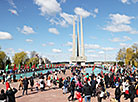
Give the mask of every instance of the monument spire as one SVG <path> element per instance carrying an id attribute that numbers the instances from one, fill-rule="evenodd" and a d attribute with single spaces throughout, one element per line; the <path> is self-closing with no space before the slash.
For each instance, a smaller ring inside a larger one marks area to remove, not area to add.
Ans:
<path id="1" fill-rule="evenodd" d="M 77 22 L 77 55 L 78 57 L 80 52 L 79 49 L 79 19 Z"/>
<path id="2" fill-rule="evenodd" d="M 83 29 L 82 20 L 82 16 L 80 16 L 80 20 L 81 28 L 81 56 L 85 56 L 84 53 L 84 46 L 83 33 Z"/>
<path id="3" fill-rule="evenodd" d="M 72 57 L 75 57 L 75 44 L 76 46 L 75 41 L 76 38 L 75 33 L 75 19 L 73 19 L 73 42 L 72 53 Z"/>

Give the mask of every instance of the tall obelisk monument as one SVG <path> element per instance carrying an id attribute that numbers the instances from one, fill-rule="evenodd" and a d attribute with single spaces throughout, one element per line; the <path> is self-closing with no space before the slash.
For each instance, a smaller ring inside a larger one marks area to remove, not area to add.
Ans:
<path id="1" fill-rule="evenodd" d="M 80 20 L 81 28 L 81 56 L 85 56 L 84 53 L 84 46 L 83 33 L 83 29 L 82 20 L 82 16 L 80 16 Z"/>
<path id="2" fill-rule="evenodd" d="M 80 55 L 80 51 L 79 48 L 80 50 L 79 45 L 79 21 L 77 21 L 77 54 L 78 58 Z"/>
<path id="3" fill-rule="evenodd" d="M 75 50 L 76 46 L 75 48 L 76 43 L 75 42 L 76 37 L 75 34 L 75 18 L 73 21 L 73 42 L 72 53 L 72 57 L 75 57 Z"/>
<path id="4" fill-rule="evenodd" d="M 73 44 L 72 48 L 73 52 L 72 50 L 71 64 L 75 64 L 79 65 L 84 66 L 86 61 L 86 58 L 84 50 L 84 45 L 83 32 L 82 17 L 80 17 L 80 22 L 81 26 L 80 29 L 81 27 L 80 33 L 81 31 L 81 56 L 80 53 L 80 49 L 79 34 L 79 19 L 77 22 L 77 56 L 75 55 L 76 47 L 75 48 L 76 44 L 76 40 L 75 29 L 75 20 L 73 20 Z"/>

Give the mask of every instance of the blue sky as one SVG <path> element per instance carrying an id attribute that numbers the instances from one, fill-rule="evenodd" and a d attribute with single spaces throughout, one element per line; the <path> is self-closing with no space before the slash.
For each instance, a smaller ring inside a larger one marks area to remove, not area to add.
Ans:
<path id="1" fill-rule="evenodd" d="M 84 43 L 85 45 L 85 54 L 87 57 L 87 61 L 111 60 L 115 60 L 118 50 L 123 47 L 130 47 L 133 43 L 137 43 L 138 33 L 138 12 L 137 14 L 138 6 L 138 0 L 0 0 L 0 46 L 8 55 L 12 57 L 16 52 L 24 51 L 28 53 L 28 56 L 31 51 L 37 51 L 40 55 L 48 58 L 52 61 L 69 61 L 72 54 L 72 26 L 73 18 L 77 20 L 80 15 L 83 17 Z"/>

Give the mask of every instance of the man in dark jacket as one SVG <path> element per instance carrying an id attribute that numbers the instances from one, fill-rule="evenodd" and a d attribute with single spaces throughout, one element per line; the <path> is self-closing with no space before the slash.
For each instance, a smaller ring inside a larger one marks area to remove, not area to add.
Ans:
<path id="1" fill-rule="evenodd" d="M 73 101 L 74 99 L 74 95 L 75 87 L 75 83 L 74 79 L 72 79 L 70 87 L 71 94 L 70 95 L 68 98 L 69 102 L 70 100 L 71 96 Z"/>
<path id="2" fill-rule="evenodd" d="M 34 81 L 33 77 L 31 77 L 30 80 L 31 91 L 33 91 Z"/>
<path id="3" fill-rule="evenodd" d="M 107 89 L 108 87 L 109 81 L 109 77 L 107 73 L 106 73 L 104 78 L 106 86 Z"/>
<path id="4" fill-rule="evenodd" d="M 7 98 L 8 96 L 7 102 L 16 102 L 15 98 L 15 94 L 17 91 L 17 89 L 13 88 L 14 89 L 8 88 L 8 90 L 6 92 Z"/>
<path id="5" fill-rule="evenodd" d="M 27 95 L 28 85 L 29 83 L 27 78 L 25 77 L 23 81 L 23 86 L 24 86 L 23 90 L 23 94 L 24 96 L 24 91 L 26 91 L 26 95 Z"/>
<path id="6" fill-rule="evenodd" d="M 95 78 L 94 76 L 90 83 L 91 84 L 92 94 L 94 96 L 96 96 L 96 86 L 97 82 Z"/>
<path id="7" fill-rule="evenodd" d="M 120 87 L 117 83 L 115 91 L 115 97 L 118 102 L 120 102 L 121 92 Z"/>
<path id="8" fill-rule="evenodd" d="M 86 80 L 84 87 L 83 88 L 83 93 L 85 96 L 85 102 L 91 102 L 91 97 L 92 91 L 91 87 Z"/>
<path id="9" fill-rule="evenodd" d="M 62 80 L 63 82 L 62 78 L 63 77 L 59 78 L 59 88 L 62 88 L 63 85 Z"/>
<path id="10" fill-rule="evenodd" d="M 131 83 L 130 82 L 129 91 L 130 102 L 134 102 L 135 95 L 136 93 L 135 86 Z"/>
<path id="11" fill-rule="evenodd" d="M 0 98 L 0 102 L 1 100 L 5 102 L 6 102 L 7 98 L 6 93 L 5 95 L 3 88 L 1 91 Z"/>

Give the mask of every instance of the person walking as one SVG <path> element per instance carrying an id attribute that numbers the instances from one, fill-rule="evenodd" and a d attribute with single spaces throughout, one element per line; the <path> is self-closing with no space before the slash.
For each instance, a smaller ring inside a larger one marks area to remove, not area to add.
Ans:
<path id="1" fill-rule="evenodd" d="M 85 84 L 83 88 L 83 93 L 85 96 L 85 102 L 91 102 L 91 97 L 92 91 L 91 87 L 88 83 L 88 81 L 85 81 Z"/>
<path id="2" fill-rule="evenodd" d="M 1 91 L 0 98 L 0 102 L 2 101 L 3 102 L 7 102 L 7 97 L 6 92 L 5 94 L 3 88 Z"/>
<path id="3" fill-rule="evenodd" d="M 120 86 L 119 84 L 116 84 L 115 95 L 115 99 L 119 102 L 120 102 L 121 93 Z"/>
<path id="4" fill-rule="evenodd" d="M 26 91 L 26 95 L 27 95 L 28 87 L 28 83 L 29 85 L 28 79 L 25 77 L 23 81 L 23 87 L 24 85 L 23 90 L 22 96 L 23 95 L 24 95 L 25 90 Z"/>
<path id="5" fill-rule="evenodd" d="M 76 85 L 77 89 L 77 91 L 81 93 L 82 91 L 83 86 L 81 82 L 80 78 L 78 78 L 78 81 Z"/>
<path id="6" fill-rule="evenodd" d="M 71 97 L 72 99 L 71 98 L 72 102 L 74 100 L 74 96 L 75 86 L 75 80 L 73 78 L 70 85 L 70 93 L 71 93 L 69 97 L 68 98 L 69 102 L 70 100 Z"/>
<path id="7" fill-rule="evenodd" d="M 131 81 L 130 83 L 129 90 L 129 94 L 130 102 L 134 102 L 135 95 L 136 93 L 135 87 Z"/>
<path id="8" fill-rule="evenodd" d="M 7 102 L 16 102 L 15 97 L 16 92 L 17 94 L 17 89 L 13 88 L 14 89 L 8 88 L 8 90 L 6 92 L 7 98 L 8 96 Z"/>
<path id="9" fill-rule="evenodd" d="M 30 80 L 31 91 L 33 91 L 34 81 L 33 77 L 31 77 Z"/>
<path id="10" fill-rule="evenodd" d="M 6 80 L 5 86 L 6 84 L 6 89 L 7 91 L 9 87 L 10 89 L 10 85 L 8 80 Z"/>
<path id="11" fill-rule="evenodd" d="M 19 91 L 21 86 L 22 90 L 23 88 L 23 80 L 22 76 L 20 76 L 19 83 Z"/>
<path id="12" fill-rule="evenodd" d="M 66 94 L 67 92 L 68 83 L 67 82 L 67 77 L 64 81 L 63 92 L 63 94 Z"/>

